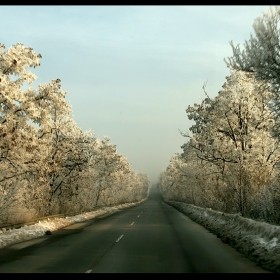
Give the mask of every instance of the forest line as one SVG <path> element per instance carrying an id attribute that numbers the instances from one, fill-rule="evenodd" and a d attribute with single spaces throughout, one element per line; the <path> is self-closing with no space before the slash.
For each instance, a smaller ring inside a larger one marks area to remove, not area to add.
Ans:
<path id="1" fill-rule="evenodd" d="M 111 144 L 109 136 L 102 139 L 97 138 L 91 130 L 84 132 L 78 127 L 73 118 L 71 107 L 65 98 L 67 92 L 62 89 L 60 78 L 45 84 L 39 84 L 37 90 L 31 86 L 37 77 L 27 69 L 40 66 L 41 54 L 37 54 L 31 47 L 25 46 L 20 42 L 7 49 L 2 43 L 0 47 L 0 167 L 0 223 L 10 223 L 25 222 L 35 218 L 56 214 L 62 214 L 70 212 L 83 212 L 90 211 L 97 206 L 109 206 L 140 201 L 148 196 L 149 184 L 147 175 L 132 170 L 128 159 L 117 151 L 116 145 Z"/>
<path id="2" fill-rule="evenodd" d="M 195 123 L 190 128 L 190 133 L 181 133 L 188 139 L 181 147 L 183 152 L 174 155 L 165 171 L 160 174 L 158 184 L 164 199 L 183 202 L 227 213 L 237 213 L 243 216 L 276 224 L 280 224 L 280 151 L 279 147 L 280 133 L 280 33 L 279 25 L 280 15 L 280 7 L 270 7 L 268 12 L 255 19 L 253 26 L 255 34 L 250 36 L 249 40 L 245 41 L 243 48 L 230 42 L 233 53 L 232 57 L 225 59 L 226 64 L 230 73 L 217 96 L 210 98 L 204 83 L 203 88 L 206 98 L 199 104 L 194 104 L 186 109 L 187 117 Z"/>

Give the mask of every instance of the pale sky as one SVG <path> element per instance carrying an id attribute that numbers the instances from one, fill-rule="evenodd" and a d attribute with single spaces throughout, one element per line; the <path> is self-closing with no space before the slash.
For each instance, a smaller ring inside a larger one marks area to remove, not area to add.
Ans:
<path id="1" fill-rule="evenodd" d="M 187 132 L 192 124 L 185 111 L 189 105 L 201 102 L 204 97 L 202 86 L 207 81 L 207 91 L 210 97 L 216 97 L 229 72 L 223 59 L 233 55 L 229 42 L 242 45 L 254 32 L 252 27 L 254 20 L 268 10 L 270 6 L 191 6 L 95 6 L 0 6 L 0 42 L 8 48 L 18 42 L 30 47 L 42 55 L 41 66 L 32 70 L 38 77 L 34 85 L 48 83 L 53 79 L 61 78 L 62 89 L 68 92 L 67 99 L 72 106 L 73 118 L 83 131 L 91 129 L 98 138 L 110 137 L 111 143 L 117 145 L 117 151 L 126 157 L 131 164 L 132 170 L 147 174 L 151 184 L 156 183 L 161 172 L 165 170 L 172 156 L 182 152 L 181 146 L 188 140 L 180 134 L 179 130 Z"/>

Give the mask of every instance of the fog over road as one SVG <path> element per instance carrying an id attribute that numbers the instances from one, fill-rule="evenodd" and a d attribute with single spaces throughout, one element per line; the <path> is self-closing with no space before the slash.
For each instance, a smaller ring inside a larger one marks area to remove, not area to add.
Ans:
<path id="1" fill-rule="evenodd" d="M 121 210 L 113 214 L 97 218 L 86 222 L 78 223 L 56 231 L 51 235 L 20 243 L 0 250 L 0 273 L 8 272 L 19 273 L 105 273 L 156 273 L 189 272 L 208 273 L 206 272 L 237 273 L 243 272 L 254 273 L 269 272 L 258 267 L 244 256 L 231 247 L 221 242 L 217 237 L 170 206 L 161 201 L 159 190 L 153 186 L 148 200 L 141 204 L 125 210 Z"/>

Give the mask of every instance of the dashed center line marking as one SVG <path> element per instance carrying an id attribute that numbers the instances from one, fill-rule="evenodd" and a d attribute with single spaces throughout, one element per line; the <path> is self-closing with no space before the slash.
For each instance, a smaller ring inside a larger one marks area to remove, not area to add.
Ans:
<path id="1" fill-rule="evenodd" d="M 135 223 L 133 222 L 130 224 L 133 225 Z"/>
<path id="2" fill-rule="evenodd" d="M 91 268 L 90 270 L 88 270 L 84 273 L 89 273 L 93 270 Z"/>
<path id="3" fill-rule="evenodd" d="M 139 217 L 140 217 L 140 215 L 136 216 Z"/>
<path id="4" fill-rule="evenodd" d="M 124 235 L 122 235 L 114 242 L 119 242 Z"/>

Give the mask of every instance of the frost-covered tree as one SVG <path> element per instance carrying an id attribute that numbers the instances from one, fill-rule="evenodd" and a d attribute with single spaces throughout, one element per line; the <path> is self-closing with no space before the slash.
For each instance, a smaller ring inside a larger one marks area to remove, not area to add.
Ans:
<path id="1" fill-rule="evenodd" d="M 105 205 L 120 202 L 124 199 L 136 199 L 127 195 L 128 189 L 132 187 L 141 196 L 146 187 L 145 182 L 141 176 L 132 176 L 133 172 L 127 159 L 116 151 L 116 146 L 109 143 L 109 137 L 102 140 L 96 138 L 91 131 L 82 132 L 73 119 L 71 107 L 65 98 L 68 93 L 61 88 L 61 79 L 53 80 L 49 83 L 39 85 L 37 89 L 31 86 L 37 77 L 27 69 L 39 66 L 41 55 L 35 53 L 31 48 L 19 43 L 12 46 L 6 50 L 4 45 L 0 45 L 0 189 L 0 209 L 1 217 L 0 222 L 13 221 L 23 220 L 24 214 L 26 219 L 50 214 L 65 213 L 71 211 L 91 211 L 99 202 Z"/>
<path id="2" fill-rule="evenodd" d="M 196 122 L 189 130 L 194 134 L 190 141 L 191 146 L 196 150 L 197 155 L 201 160 L 210 162 L 217 166 L 218 170 L 222 175 L 231 174 L 230 179 L 230 184 L 235 187 L 239 211 L 244 215 L 247 211 L 249 195 L 253 189 L 258 190 L 262 187 L 268 185 L 273 175 L 273 171 L 276 164 L 279 160 L 278 140 L 274 138 L 272 132 L 275 124 L 274 119 L 274 115 L 269 106 L 273 94 L 264 87 L 255 79 L 253 75 L 240 71 L 232 71 L 231 75 L 227 77 L 227 81 L 223 86 L 223 90 L 219 92 L 218 96 L 212 100 L 208 99 L 204 100 L 200 105 L 196 104 L 193 107 L 189 106 L 187 110 L 188 118 Z"/>
<path id="3" fill-rule="evenodd" d="M 110 176 L 115 172 L 119 162 L 121 155 L 117 153 L 116 149 L 116 145 L 109 143 L 110 139 L 109 137 L 106 137 L 102 140 L 98 139 L 96 143 L 95 150 L 95 156 L 90 164 L 94 167 L 93 168 L 95 174 L 95 178 L 94 183 L 96 187 L 96 207 L 99 203 L 101 198 L 103 198 L 102 204 L 106 203 L 106 196 L 107 188 L 110 188 L 111 184 L 111 180 Z"/>
<path id="4" fill-rule="evenodd" d="M 136 171 L 132 171 L 130 172 L 129 172 L 124 180 L 122 180 L 122 185 L 123 187 L 119 190 L 118 201 L 122 203 L 135 202 L 140 201 L 147 198 L 149 193 L 149 189 L 150 187 L 148 178 L 146 174 L 143 174 Z"/>
<path id="5" fill-rule="evenodd" d="M 30 86 L 36 78 L 34 74 L 26 70 L 31 67 L 36 67 L 40 65 L 40 61 L 41 55 L 34 52 L 32 48 L 27 47 L 19 43 L 6 50 L 4 45 L 0 45 L 0 138 L 0 181 L 2 192 L 1 200 L 6 202 L 0 206 L 6 208 L 11 199 L 20 198 L 19 189 L 29 185 L 28 181 L 32 173 L 31 166 L 34 160 L 34 153 L 38 147 L 37 138 L 37 130 L 32 124 L 37 117 L 36 102 L 34 93 L 29 90 L 21 90 L 24 85 Z"/>
<path id="6" fill-rule="evenodd" d="M 170 162 L 164 173 L 161 179 L 165 179 L 165 184 L 162 182 L 160 183 L 162 191 L 164 190 L 164 185 L 166 185 L 165 190 L 166 188 L 170 191 L 169 195 L 169 199 L 174 200 L 181 201 L 179 200 L 184 200 L 185 189 L 182 187 L 188 178 L 186 178 L 185 164 L 182 160 L 179 154 L 175 154 L 177 155 L 172 156 L 170 160 Z"/>
<path id="7" fill-rule="evenodd" d="M 79 192 L 79 189 L 83 187 L 83 183 L 85 179 L 90 177 L 90 171 L 89 164 L 91 159 L 94 155 L 93 148 L 96 141 L 96 138 L 89 133 L 91 132 L 84 132 L 75 125 L 72 121 L 64 122 L 64 126 L 59 130 L 54 130 L 55 133 L 52 134 L 52 144 L 46 147 L 46 158 L 47 160 L 45 170 L 45 176 L 48 181 L 50 195 L 48 200 L 50 205 L 58 207 L 55 211 L 73 211 L 75 210 L 74 203 L 77 204 L 76 200 Z M 77 205 L 76 208 L 80 208 Z"/>
<path id="8" fill-rule="evenodd" d="M 194 204 L 196 203 L 197 192 L 194 190 L 199 183 L 196 177 L 197 172 L 195 171 L 196 165 L 197 157 L 190 157 L 191 155 L 187 150 L 187 144 L 185 144 L 181 147 L 185 147 L 185 157 L 182 156 L 182 154 L 176 154 L 171 157 L 169 164 L 164 172 L 161 173 L 159 177 L 159 188 L 164 199 L 178 201 L 182 201 Z M 188 154 L 188 160 L 186 155 L 186 154 Z M 192 155 L 195 155 L 193 152 Z"/>
<path id="9" fill-rule="evenodd" d="M 58 155 L 63 155 L 64 159 L 68 156 L 63 148 L 70 144 L 65 137 L 67 129 L 69 135 L 73 134 L 73 121 L 71 118 L 71 109 L 65 98 L 66 92 L 62 90 L 59 79 L 54 80 L 47 84 L 39 84 L 38 89 L 32 88 L 32 84 L 37 77 L 26 69 L 39 66 L 41 55 L 34 52 L 32 48 L 27 47 L 22 44 L 18 43 L 5 51 L 5 46 L 1 44 L 0 67 L 0 96 L 1 100 L 0 113 L 1 126 L 0 145 L 0 163 L 2 171 L 0 175 L 0 180 L 3 188 L 8 195 L 7 189 L 12 190 L 11 186 L 16 187 L 22 202 L 30 209 L 36 209 L 38 215 L 42 215 L 48 211 L 46 206 L 49 194 L 53 192 L 47 189 L 52 185 L 52 178 L 53 174 L 57 174 L 56 169 L 63 164 L 61 158 L 57 161 Z"/>
<path id="10" fill-rule="evenodd" d="M 184 197 L 187 202 L 202 207 L 212 208 L 221 211 L 228 211 L 229 201 L 229 196 L 225 192 L 224 185 L 219 167 L 211 162 L 212 161 L 203 160 L 197 156 L 197 150 L 193 148 L 190 140 L 180 147 L 184 150 L 183 151 L 180 156 L 181 160 L 184 164 L 184 172 L 183 176 L 186 178 L 184 184 L 185 189 L 185 193 Z M 227 197 L 227 203 L 225 203 L 225 197 Z"/>
<path id="11" fill-rule="evenodd" d="M 280 122 L 279 118 L 280 100 L 280 27 L 279 23 L 280 17 L 280 10 L 279 6 L 271 6 L 269 10 L 261 16 L 255 19 L 253 24 L 254 34 L 250 34 L 250 39 L 245 41 L 242 49 L 239 44 L 234 45 L 232 41 L 230 43 L 233 52 L 232 56 L 225 59 L 227 66 L 233 69 L 240 70 L 255 74 L 256 78 L 266 82 L 266 86 L 275 93 L 273 107 L 278 114 L 276 135 L 280 137 Z"/>
<path id="12" fill-rule="evenodd" d="M 280 63 L 280 36 L 279 22 L 280 18 L 280 9 L 277 5 L 273 7 L 270 7 L 269 11 L 263 14 L 263 16 L 256 18 L 253 24 L 254 35 L 250 34 L 250 39 L 245 41 L 243 49 L 240 49 L 239 44 L 235 46 L 232 41 L 230 42 L 233 52 L 233 56 L 228 58 L 225 60 L 228 66 L 232 68 L 248 72 L 252 72 L 256 74 L 257 78 L 263 79 L 269 81 L 277 92 L 279 91 L 280 81 L 279 75 Z"/>
<path id="13" fill-rule="evenodd" d="M 210 162 L 199 159 L 196 154 L 195 149 L 191 146 L 190 141 L 181 146 L 183 152 L 172 157 L 168 166 L 165 171 L 160 174 L 159 181 L 159 187 L 163 198 L 167 200 L 183 201 L 183 202 L 196 205 L 201 207 L 212 208 L 221 211 L 228 211 L 228 201 L 225 203 L 225 197 L 229 198 L 227 194 L 223 191 L 223 185 L 217 167 Z"/>

